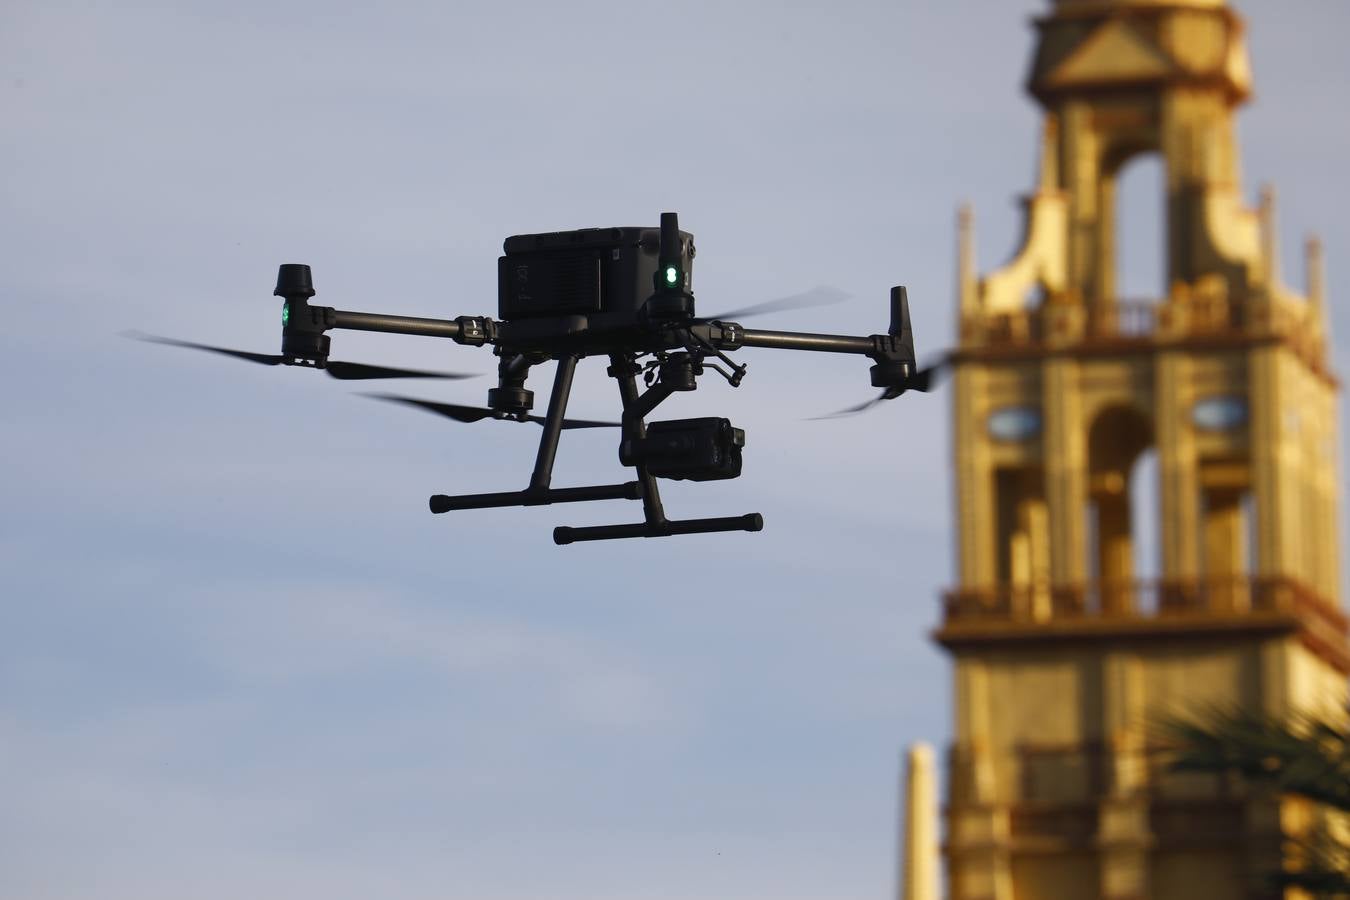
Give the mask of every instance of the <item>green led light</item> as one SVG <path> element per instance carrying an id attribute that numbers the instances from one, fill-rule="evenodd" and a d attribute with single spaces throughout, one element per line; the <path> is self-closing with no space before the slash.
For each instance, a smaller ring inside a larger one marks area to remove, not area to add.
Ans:
<path id="1" fill-rule="evenodd" d="M 665 271 L 665 279 L 667 284 L 672 286 L 678 283 L 679 277 L 679 269 L 673 266 L 668 266 Z"/>
<path id="2" fill-rule="evenodd" d="M 287 326 L 289 319 L 289 303 L 284 303 L 283 306 L 282 317 L 282 321 L 283 327 Z"/>

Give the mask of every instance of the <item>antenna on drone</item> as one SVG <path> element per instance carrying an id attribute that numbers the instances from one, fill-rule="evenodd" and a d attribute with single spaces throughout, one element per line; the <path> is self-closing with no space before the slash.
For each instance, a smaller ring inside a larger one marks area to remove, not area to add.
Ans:
<path id="1" fill-rule="evenodd" d="M 660 217 L 658 266 L 653 275 L 653 294 L 645 303 L 645 315 L 649 322 L 664 323 L 690 319 L 694 314 L 694 299 L 688 288 L 688 263 L 693 254 L 692 235 L 686 243 L 679 229 L 677 213 L 664 211 Z"/>

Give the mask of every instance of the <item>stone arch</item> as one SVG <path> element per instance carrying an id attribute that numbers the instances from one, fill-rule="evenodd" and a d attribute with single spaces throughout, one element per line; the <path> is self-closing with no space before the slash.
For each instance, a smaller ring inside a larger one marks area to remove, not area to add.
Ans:
<path id="1" fill-rule="evenodd" d="M 1092 418 L 1088 434 L 1087 510 L 1088 570 L 1092 576 L 1090 598 L 1104 615 L 1127 614 L 1134 609 L 1136 592 L 1134 556 L 1137 537 L 1132 517 L 1131 482 L 1136 462 L 1154 444 L 1154 430 L 1149 416 L 1130 404 L 1116 403 L 1103 406 Z"/>
<path id="2" fill-rule="evenodd" d="M 1167 223 L 1166 159 L 1156 151 L 1129 154 L 1108 174 L 1113 206 L 1109 211 L 1112 242 L 1110 249 L 1114 281 L 1112 288 L 1117 303 L 1136 304 L 1145 301 L 1151 304 L 1166 294 L 1167 234 L 1157 226 Z"/>

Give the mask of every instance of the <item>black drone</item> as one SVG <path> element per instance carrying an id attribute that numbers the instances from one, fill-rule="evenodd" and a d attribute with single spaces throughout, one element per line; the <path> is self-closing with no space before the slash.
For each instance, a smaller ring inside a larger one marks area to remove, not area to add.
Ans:
<path id="1" fill-rule="evenodd" d="M 672 521 L 663 510 L 656 479 L 706 481 L 740 476 L 745 433 L 724 418 L 696 418 L 647 423 L 644 419 L 672 393 L 696 390 L 698 377 L 710 368 L 737 387 L 747 372 L 726 354 L 751 347 L 857 354 L 871 358 L 871 382 L 882 394 L 842 413 L 857 412 L 911 390 L 928 391 L 936 369 L 917 370 L 906 290 L 901 285 L 890 289 L 890 326 L 885 334 L 854 336 L 747 329 L 728 319 L 793 304 L 766 304 L 707 319 L 697 317 L 691 288 L 694 236 L 679 229 L 676 213 L 662 213 L 659 228 L 588 229 L 507 237 L 498 265 L 498 319 L 481 316 L 435 319 L 345 311 L 309 304 L 314 292 L 309 265 L 280 265 L 275 295 L 284 298 L 281 355 L 259 354 L 146 335 L 142 339 L 216 352 L 263 364 L 313 367 L 345 380 L 415 377 L 462 378 L 466 375 L 400 369 L 329 360 L 330 329 L 349 329 L 448 338 L 463 346 L 491 345 L 498 360 L 498 387 L 489 390 L 486 409 L 383 394 L 376 398 L 412 405 L 464 423 L 490 418 L 541 423 L 543 430 L 529 486 L 520 491 L 430 497 L 431 512 L 614 499 L 642 500 L 645 519 L 637 524 L 554 528 L 555 543 L 763 529 L 761 514 Z M 554 459 L 563 428 L 621 427 L 619 461 L 636 472 L 635 482 L 562 488 L 551 487 Z M 567 419 L 565 412 L 578 360 L 590 356 L 606 356 L 622 401 L 621 423 Z M 546 414 L 530 415 L 535 395 L 524 386 L 532 366 L 558 360 Z"/>

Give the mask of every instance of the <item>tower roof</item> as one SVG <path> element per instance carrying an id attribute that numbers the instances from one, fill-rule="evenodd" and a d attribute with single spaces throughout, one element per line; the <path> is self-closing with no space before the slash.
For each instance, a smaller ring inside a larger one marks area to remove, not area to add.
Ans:
<path id="1" fill-rule="evenodd" d="M 1250 95 L 1251 79 L 1241 20 L 1222 0 L 1054 0 L 1052 12 L 1036 21 L 1040 39 L 1029 80 L 1030 91 L 1044 103 L 1056 97 L 1108 91 L 1137 90 L 1152 92 L 1171 86 L 1210 88 L 1221 92 L 1234 104 Z"/>
<path id="2" fill-rule="evenodd" d="M 1054 6 L 1058 8 L 1078 9 L 1091 8 L 1116 9 L 1124 7 L 1157 7 L 1162 6 L 1173 7 L 1216 8 L 1227 7 L 1225 0 L 1052 0 Z"/>

